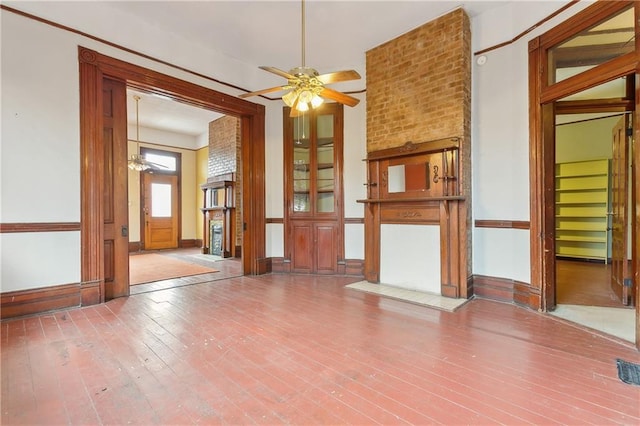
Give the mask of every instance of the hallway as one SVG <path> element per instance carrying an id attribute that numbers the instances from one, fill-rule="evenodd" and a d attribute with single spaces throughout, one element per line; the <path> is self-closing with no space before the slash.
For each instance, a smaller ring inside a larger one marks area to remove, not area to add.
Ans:
<path id="1" fill-rule="evenodd" d="M 2 423 L 93 424 L 250 424 L 499 424 L 640 424 L 640 388 L 622 383 L 617 377 L 616 358 L 639 363 L 640 355 L 631 344 L 573 326 L 550 316 L 515 306 L 484 300 L 472 300 L 453 314 L 343 288 L 355 278 L 268 274 L 263 276 L 234 278 L 144 293 L 111 301 L 106 304 L 2 322 Z"/>

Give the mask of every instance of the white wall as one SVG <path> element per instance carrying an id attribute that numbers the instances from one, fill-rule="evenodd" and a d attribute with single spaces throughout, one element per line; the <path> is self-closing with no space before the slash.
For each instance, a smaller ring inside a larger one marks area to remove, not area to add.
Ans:
<path id="1" fill-rule="evenodd" d="M 110 56 L 223 92 L 238 94 L 235 90 L 94 41 L 0 9 L 2 112 L 0 173 L 2 197 L 0 219 L 3 223 L 30 222 L 79 222 L 80 216 L 79 94 L 78 49 L 80 45 Z M 152 25 L 123 16 L 104 3 L 58 2 L 53 9 L 50 4 L 22 2 L 16 5 L 19 9 L 36 13 L 44 9 L 55 15 L 58 22 L 73 25 L 81 15 L 82 31 L 109 38 L 114 22 L 118 22 L 118 31 L 112 41 L 206 75 L 214 75 L 222 81 L 237 82 L 237 78 L 251 78 L 258 70 L 183 39 Z M 80 232 L 0 234 L 2 275 L 1 292 L 80 282 Z M 267 146 L 281 145 L 281 134 L 267 133 Z M 195 227 L 183 227 L 183 238 L 195 238 Z M 85 14 L 87 10 L 98 11 L 91 18 Z M 268 138 L 279 138 L 274 142 Z"/>
<path id="2" fill-rule="evenodd" d="M 405 225 L 383 224 L 381 228 L 380 245 L 381 249 L 380 258 L 380 283 L 413 290 L 422 291 L 437 294 L 441 294 L 440 247 L 440 228 L 436 225 Z"/>
<path id="3" fill-rule="evenodd" d="M 473 220 L 506 220 L 529 221 L 529 200 L 530 196 L 529 173 L 528 94 L 528 42 L 533 38 L 547 31 L 589 5 L 586 0 L 575 5 L 514 43 L 485 54 L 486 61 L 485 65 L 478 65 L 474 56 L 472 72 L 472 148 Z M 474 274 L 512 279 L 530 283 L 530 236 L 528 230 L 473 228 L 473 256 L 472 269 Z M 499 8 L 491 10 L 472 19 L 472 51 L 478 51 L 509 40 L 561 7 L 567 1 L 537 2 L 508 3 Z"/>

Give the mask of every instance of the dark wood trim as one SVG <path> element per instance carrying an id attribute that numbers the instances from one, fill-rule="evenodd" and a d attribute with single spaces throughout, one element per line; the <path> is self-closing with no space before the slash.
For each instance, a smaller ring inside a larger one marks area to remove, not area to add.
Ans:
<path id="1" fill-rule="evenodd" d="M 42 232 L 62 232 L 79 231 L 81 230 L 81 226 L 80 222 L 44 222 L 40 223 L 0 223 L 0 233 L 19 233 Z"/>
<path id="2" fill-rule="evenodd" d="M 539 21 L 535 24 L 517 35 L 512 39 L 484 49 L 474 52 L 474 55 L 481 55 L 488 52 L 492 51 L 514 43 L 518 40 L 523 37 L 561 13 L 578 3 L 581 0 L 573 0 L 568 3 L 557 10 L 551 14 Z"/>
<path id="3" fill-rule="evenodd" d="M 80 286 L 80 292 L 81 306 L 88 306 L 96 304 L 101 303 L 101 287 L 100 289 L 101 282 L 99 279 L 94 281 L 86 282 L 82 282 Z"/>
<path id="4" fill-rule="evenodd" d="M 102 181 L 104 174 L 102 158 L 102 83 L 104 76 L 125 82 L 129 86 L 168 96 L 177 101 L 229 115 L 240 117 L 242 129 L 243 195 L 244 215 L 246 227 L 243 240 L 243 273 L 248 274 L 260 274 L 267 270 L 264 261 L 265 244 L 264 195 L 264 145 L 265 107 L 260 105 L 139 66 L 106 56 L 80 45 L 78 52 L 80 71 L 80 134 L 81 156 L 81 276 L 83 283 L 104 280 L 103 217 Z M 104 301 L 104 282 L 101 286 L 101 301 Z"/>
<path id="5" fill-rule="evenodd" d="M 636 62 L 635 51 L 611 60 L 584 72 L 549 86 L 544 86 L 545 82 L 541 81 L 541 88 L 540 99 L 542 103 L 550 103 L 565 97 L 596 86 L 603 83 L 603 82 L 626 76 L 635 72 Z M 540 51 L 546 52 L 541 46 Z M 546 75 L 546 70 L 542 73 Z"/>
<path id="6" fill-rule="evenodd" d="M 635 20 L 636 30 L 635 47 L 638 58 L 634 79 L 633 78 L 635 97 L 634 125 L 635 141 L 634 158 L 632 159 L 633 167 L 631 171 L 632 182 L 635 182 L 635 187 L 632 191 L 631 200 L 632 211 L 631 216 L 635 222 L 635 226 L 632 225 L 631 251 L 632 255 L 632 269 L 635 282 L 635 306 L 636 310 L 635 323 L 635 336 L 636 348 L 640 351 L 640 244 L 638 241 L 640 237 L 640 146 L 639 148 L 640 140 L 640 38 L 636 35 L 640 33 L 640 2 L 635 2 Z"/>
<path id="7" fill-rule="evenodd" d="M 344 224 L 364 224 L 364 218 L 344 218 Z"/>
<path id="8" fill-rule="evenodd" d="M 409 141 L 399 147 L 390 148 L 369 152 L 367 155 L 367 161 L 378 161 L 382 159 L 389 159 L 399 157 L 429 153 L 434 152 L 439 152 L 446 149 L 458 149 L 460 146 L 460 137 L 450 137 L 441 139 L 419 142 L 415 142 Z"/>
<path id="9" fill-rule="evenodd" d="M 386 198 L 366 199 L 360 200 L 355 200 L 359 203 L 395 203 L 402 202 L 409 203 L 414 202 L 437 201 L 464 201 L 466 197 L 462 196 L 435 196 L 437 197 L 413 198 L 396 198 L 392 199 Z"/>
<path id="10" fill-rule="evenodd" d="M 368 171 L 367 199 L 356 201 L 365 204 L 365 252 L 364 277 L 371 282 L 379 282 L 380 270 L 380 228 L 382 224 L 426 224 L 439 226 L 440 295 L 456 298 L 470 298 L 473 290 L 468 280 L 471 274 L 469 261 L 470 249 L 470 232 L 471 220 L 467 210 L 466 201 L 467 197 L 461 194 L 462 183 L 461 176 L 465 175 L 462 166 L 467 161 L 459 160 L 458 153 L 462 138 L 452 137 L 416 144 L 409 142 L 402 146 L 371 152 L 367 155 Z M 388 192 L 388 170 L 391 165 L 408 165 L 418 164 L 426 166 L 427 172 L 433 170 L 434 178 L 426 178 L 430 186 L 420 191 Z"/>
<path id="11" fill-rule="evenodd" d="M 81 197 L 81 281 L 86 282 L 99 282 L 100 294 L 99 302 L 105 302 L 104 238 L 104 203 L 103 194 L 104 180 L 103 115 L 102 107 L 103 89 L 103 75 L 99 68 L 97 53 L 91 50 L 79 48 L 80 111 L 80 127 Z"/>
<path id="12" fill-rule="evenodd" d="M 557 114 L 571 114 L 590 113 L 613 112 L 621 112 L 632 111 L 634 108 L 634 103 L 632 99 L 600 99 L 598 100 L 587 100 L 565 101 L 559 101 L 555 102 L 555 109 Z"/>
<path id="13" fill-rule="evenodd" d="M 266 218 L 265 222 L 268 224 L 284 224 L 284 218 Z"/>
<path id="14" fill-rule="evenodd" d="M 142 245 L 141 241 L 129 241 L 129 253 L 142 251 Z"/>
<path id="15" fill-rule="evenodd" d="M 516 280 L 474 274 L 472 277 L 473 294 L 478 297 L 499 301 L 512 303 L 532 309 L 537 310 L 539 303 L 539 294 L 536 289 L 532 289 L 530 285 Z"/>
<path id="16" fill-rule="evenodd" d="M 60 309 L 81 306 L 81 283 L 66 284 L 33 289 L 5 292 L 0 295 L 0 318 L 4 319 L 9 318 L 33 314 Z M 99 282 L 96 282 L 94 286 L 99 287 Z"/>
<path id="17" fill-rule="evenodd" d="M 474 224 L 476 228 L 490 228 L 513 229 L 521 229 L 526 230 L 530 229 L 530 222 L 528 221 L 497 220 L 475 220 Z"/>
<path id="18" fill-rule="evenodd" d="M 344 265 L 344 275 L 353 276 L 364 277 L 364 260 L 360 259 L 345 259 L 343 263 Z"/>
<path id="19" fill-rule="evenodd" d="M 590 88 L 619 77 L 635 75 L 636 83 L 634 105 L 636 121 L 640 118 L 640 93 L 637 86 L 640 81 L 640 42 L 636 36 L 634 51 L 611 60 L 565 80 L 550 85 L 548 75 L 552 70 L 548 69 L 547 49 L 569 39 L 578 33 L 614 15 L 631 5 L 635 8 L 634 20 L 637 34 L 640 30 L 640 3 L 627 0 L 614 2 L 598 1 L 529 43 L 529 101 L 530 166 L 531 260 L 531 286 L 520 286 L 522 292 L 529 291 L 529 305 L 544 311 L 552 310 L 555 305 L 555 269 L 554 188 L 553 175 L 554 165 L 554 104 L 568 95 Z M 636 338 L 638 349 L 640 346 L 640 296 L 636 310 Z M 640 255 L 636 246 L 633 256 L 636 281 L 640 268 Z M 639 150 L 635 150 L 636 160 L 631 172 L 637 182 Z M 636 235 L 631 238 L 636 241 L 640 219 L 636 211 L 635 216 Z M 629 104 L 613 106 L 614 109 L 629 108 Z M 562 104 L 559 108 L 572 108 L 577 105 Z M 627 80 L 627 95 L 630 94 L 631 81 Z M 635 197 L 640 193 L 636 184 Z M 521 295 L 520 300 L 526 300 L 525 295 Z M 637 125 L 636 136 L 640 136 Z M 637 198 L 632 204 L 637 204 Z"/>
<path id="20" fill-rule="evenodd" d="M 275 273 L 291 273 L 290 268 L 291 262 L 282 257 L 270 257 L 269 261 L 271 268 L 270 272 Z"/>
<path id="21" fill-rule="evenodd" d="M 195 239 L 182 239 L 181 241 L 180 239 L 179 247 L 182 248 L 189 248 L 200 247 L 199 244 L 198 246 Z"/>

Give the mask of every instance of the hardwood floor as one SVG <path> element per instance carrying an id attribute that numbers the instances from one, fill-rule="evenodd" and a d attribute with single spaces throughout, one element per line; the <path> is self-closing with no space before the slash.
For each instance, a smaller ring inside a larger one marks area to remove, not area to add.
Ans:
<path id="1" fill-rule="evenodd" d="M 207 261 L 202 257 L 200 248 L 189 248 L 185 249 L 154 251 L 152 252 L 172 258 L 198 264 L 207 267 L 215 268 L 218 272 L 208 273 L 178 278 L 170 278 L 153 282 L 131 286 L 130 291 L 131 295 L 189 285 L 216 281 L 228 278 L 242 276 L 242 266 L 241 259 L 231 258 L 221 259 L 214 262 L 210 260 L 214 257 L 207 257 Z"/>
<path id="2" fill-rule="evenodd" d="M 355 278 L 268 274 L 263 276 L 233 278 L 166 289 L 113 300 L 105 304 L 1 322 L 2 388 L 2 424 L 404 424 L 640 424 L 640 387 L 625 384 L 617 378 L 616 357 L 640 364 L 640 355 L 631 344 L 572 326 L 551 316 L 511 305 L 474 299 L 453 313 L 436 310 L 343 288 Z"/>
<path id="3" fill-rule="evenodd" d="M 556 301 L 558 304 L 581 305 L 624 308 L 629 306 L 623 305 L 617 298 L 610 287 L 610 281 L 611 267 L 609 264 L 580 261 L 564 260 L 557 259 L 556 262 Z"/>

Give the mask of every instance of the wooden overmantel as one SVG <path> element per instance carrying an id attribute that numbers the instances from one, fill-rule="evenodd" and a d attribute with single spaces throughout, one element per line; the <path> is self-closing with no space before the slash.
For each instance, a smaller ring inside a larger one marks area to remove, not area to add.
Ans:
<path id="1" fill-rule="evenodd" d="M 367 155 L 368 170 L 367 199 L 357 201 L 365 204 L 365 277 L 368 281 L 378 283 L 380 279 L 380 224 L 418 224 L 439 225 L 440 232 L 441 294 L 448 297 L 469 298 L 472 294 L 468 264 L 467 205 L 460 186 L 461 166 L 459 159 L 460 138 L 454 137 L 419 143 L 408 142 L 400 147 L 371 152 Z"/>

